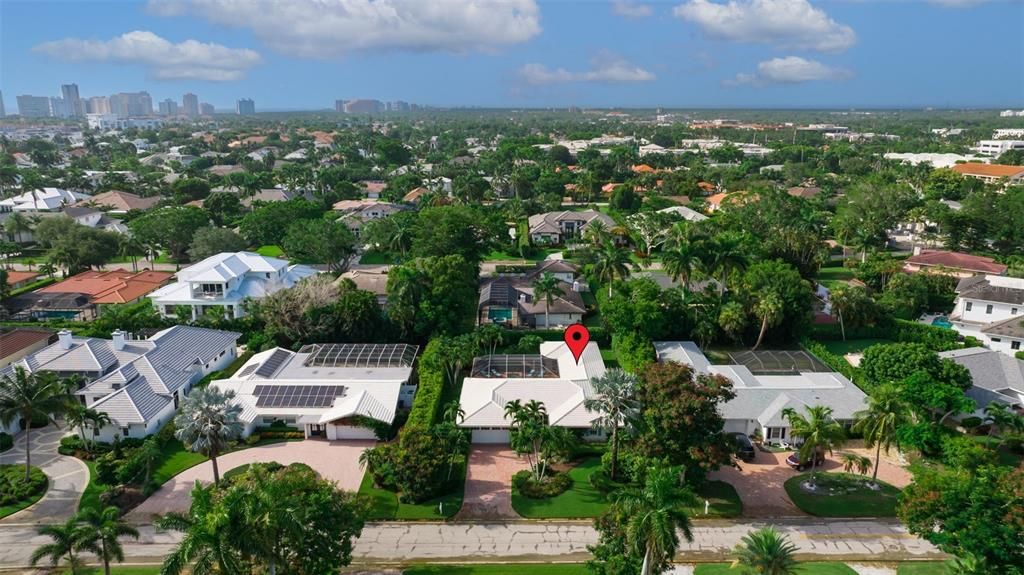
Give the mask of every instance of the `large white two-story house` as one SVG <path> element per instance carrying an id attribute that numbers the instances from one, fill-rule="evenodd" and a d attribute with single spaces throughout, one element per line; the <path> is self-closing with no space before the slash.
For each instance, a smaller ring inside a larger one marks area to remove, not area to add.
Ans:
<path id="1" fill-rule="evenodd" d="M 149 296 L 161 317 L 175 317 L 180 305 L 190 308 L 193 319 L 200 317 L 209 309 L 218 306 L 223 307 L 227 316 L 239 318 L 246 314 L 241 303 L 248 298 L 259 299 L 283 289 L 291 288 L 301 280 L 319 273 L 316 269 L 305 265 L 292 265 L 286 260 L 269 257 L 252 252 L 218 253 L 179 271 L 176 275 L 178 281 L 152 292 Z"/>
<path id="2" fill-rule="evenodd" d="M 966 336 L 972 336 L 982 341 L 985 346 L 997 351 L 1012 355 L 1024 349 L 1024 278 L 1017 278 L 993 275 L 985 275 L 961 279 L 957 287 L 957 297 L 955 307 L 949 319 L 953 329 Z"/>
<path id="3" fill-rule="evenodd" d="M 109 416 L 110 424 L 89 431 L 99 441 L 110 442 L 116 437 L 143 438 L 157 431 L 172 418 L 181 401 L 190 391 L 193 385 L 207 375 L 225 368 L 236 358 L 236 343 L 239 333 L 179 325 L 161 331 L 147 339 L 133 339 L 123 331 L 115 331 L 110 339 L 74 336 L 67 330 L 59 332 L 57 342 L 23 357 L 0 370 L 0 379 L 20 368 L 30 373 L 51 372 L 62 378 L 77 375 L 87 383 L 74 394 L 85 405 Z"/>
<path id="4" fill-rule="evenodd" d="M 529 233 L 531 241 L 536 244 L 562 244 L 571 239 L 580 237 L 588 226 L 590 226 L 595 222 L 600 222 L 608 230 L 616 225 L 611 217 L 603 213 L 592 210 L 583 211 L 570 211 L 548 212 L 529 216 L 528 221 Z"/>

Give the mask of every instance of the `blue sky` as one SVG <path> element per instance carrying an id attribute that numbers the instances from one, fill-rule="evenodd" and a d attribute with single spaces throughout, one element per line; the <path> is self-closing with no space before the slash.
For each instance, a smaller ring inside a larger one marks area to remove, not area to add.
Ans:
<path id="1" fill-rule="evenodd" d="M 59 95 L 60 83 L 77 82 L 83 97 L 146 89 L 157 101 L 191 91 L 220 108 L 230 108 L 239 97 L 254 97 L 258 110 L 331 108 L 335 99 L 374 98 L 444 106 L 467 105 L 511 107 L 578 106 L 699 107 L 1024 107 L 1024 0 L 679 0 L 654 2 L 582 0 L 326 0 L 318 11 L 300 0 L 40 1 L 0 1 L 0 85 L 8 111 L 14 112 L 16 94 Z"/>

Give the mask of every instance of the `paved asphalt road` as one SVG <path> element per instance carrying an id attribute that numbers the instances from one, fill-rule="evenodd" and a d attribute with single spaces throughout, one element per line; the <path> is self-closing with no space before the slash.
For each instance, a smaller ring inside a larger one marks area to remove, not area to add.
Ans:
<path id="1" fill-rule="evenodd" d="M 588 522 L 432 523 L 374 523 L 367 526 L 355 549 L 355 563 L 378 564 L 427 561 L 503 561 L 535 561 L 556 558 L 563 561 L 588 559 L 586 546 L 596 541 L 596 533 Z M 909 534 L 897 522 L 877 521 L 827 521 L 803 518 L 780 520 L 775 525 L 789 535 L 803 557 L 855 561 L 890 561 L 941 557 L 940 553 L 928 543 Z M 678 559 L 682 561 L 724 559 L 729 550 L 750 530 L 763 526 L 765 522 L 697 521 L 694 530 L 694 543 L 683 543 Z M 36 534 L 35 525 L 0 525 L 0 568 L 25 566 L 33 549 L 49 540 Z M 157 533 L 151 525 L 140 527 L 141 537 L 138 542 L 124 541 L 124 550 L 127 563 L 157 562 L 171 550 L 178 538 L 176 533 Z"/>

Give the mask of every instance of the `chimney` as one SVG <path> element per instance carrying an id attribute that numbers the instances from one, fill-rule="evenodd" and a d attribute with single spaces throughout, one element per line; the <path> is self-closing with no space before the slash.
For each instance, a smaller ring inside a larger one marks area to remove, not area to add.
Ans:
<path id="1" fill-rule="evenodd" d="M 119 351 L 123 350 L 125 346 L 126 334 L 118 329 L 112 333 L 113 346 L 115 350 Z"/>
<path id="2" fill-rule="evenodd" d="M 71 349 L 72 345 L 72 333 L 67 330 L 61 330 L 58 334 L 58 338 L 59 344 L 61 348 L 66 350 Z"/>

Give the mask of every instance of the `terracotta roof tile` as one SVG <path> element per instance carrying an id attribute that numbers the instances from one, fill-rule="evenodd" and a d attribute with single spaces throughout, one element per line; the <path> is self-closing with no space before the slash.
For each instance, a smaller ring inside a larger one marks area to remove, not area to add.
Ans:
<path id="1" fill-rule="evenodd" d="M 121 269 L 103 272 L 91 271 L 82 272 L 64 281 L 37 290 L 42 293 L 80 293 L 88 295 L 93 304 L 115 304 L 132 302 L 167 283 L 173 276 L 172 272 L 152 271 L 144 271 L 136 273 Z"/>

